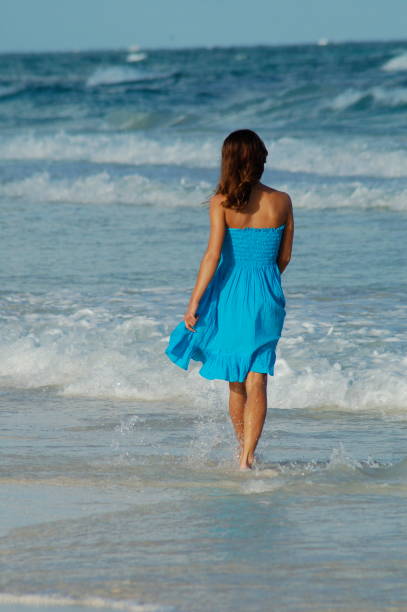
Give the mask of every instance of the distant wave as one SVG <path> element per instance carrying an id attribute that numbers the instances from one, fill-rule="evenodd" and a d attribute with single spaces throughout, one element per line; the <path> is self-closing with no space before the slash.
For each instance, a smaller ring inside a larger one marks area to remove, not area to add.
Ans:
<path id="1" fill-rule="evenodd" d="M 382 66 L 382 70 L 393 72 L 394 71 L 407 71 L 407 51 L 396 56 L 389 60 Z"/>
<path id="2" fill-rule="evenodd" d="M 144 165 L 159 165 L 163 164 L 193 168 L 218 168 L 220 161 L 220 149 L 221 139 L 210 136 L 200 137 L 175 138 L 165 137 L 160 140 L 129 132 L 103 134 L 97 133 L 89 135 L 72 134 L 60 131 L 54 134 L 22 133 L 17 136 L 3 137 L 0 143 L 0 159 L 7 160 L 85 160 L 97 163 L 106 163 Z M 270 168 L 294 173 L 299 172 L 335 177 L 340 176 L 407 177 L 407 151 L 401 143 L 397 148 L 393 140 L 377 143 L 376 139 L 343 138 L 337 137 L 328 141 L 284 137 L 267 144 L 270 152 Z"/>
<path id="3" fill-rule="evenodd" d="M 337 96 L 331 101 L 326 104 L 327 107 L 336 110 L 343 110 L 351 107 L 358 102 L 364 97 L 366 96 L 366 93 L 358 90 L 354 90 L 350 89 L 342 93 Z"/>
<path id="4" fill-rule="evenodd" d="M 107 162 L 129 164 L 168 164 L 180 166 L 199 167 L 217 167 L 220 155 L 218 149 L 218 143 L 213 139 L 202 139 L 194 142 L 190 139 L 174 138 L 164 142 L 129 133 L 115 134 L 103 134 L 81 135 L 58 132 L 54 134 L 38 135 L 34 133 L 28 134 L 21 134 L 8 140 L 4 138 L 0 141 L 0 159 L 25 159 L 86 160 L 103 163 Z"/>
<path id="5" fill-rule="evenodd" d="M 341 208 L 371 209 L 376 208 L 383 208 L 391 210 L 407 211 L 407 188 L 399 190 L 390 189 L 385 185 L 381 188 L 368 187 L 359 181 L 355 181 L 348 185 L 334 185 L 331 183 L 328 185 L 320 185 L 310 188 L 298 188 L 295 184 L 285 185 L 279 185 L 280 189 L 284 190 L 289 192 L 297 208 L 312 209 Z"/>
<path id="6" fill-rule="evenodd" d="M 143 71 L 127 66 L 111 66 L 109 67 L 99 68 L 87 79 L 86 84 L 89 87 L 106 86 L 111 85 L 124 84 L 134 82 L 165 78 L 172 75 L 169 73 L 155 73 Z"/>
<path id="7" fill-rule="evenodd" d="M 348 138 L 346 140 L 337 138 L 326 142 L 313 141 L 297 138 L 285 137 L 273 142 L 269 148 L 271 152 L 272 168 L 294 172 L 313 173 L 324 176 L 340 177 L 345 176 L 353 177 L 359 175 L 377 177 L 407 177 L 407 152 L 401 144 L 398 149 L 387 148 L 383 145 L 378 147 L 373 139 L 363 140 Z"/>
<path id="8" fill-rule="evenodd" d="M 142 130 L 153 129 L 157 127 L 168 127 L 193 124 L 197 117 L 192 112 L 188 112 L 175 114 L 171 109 L 165 110 L 139 110 L 127 108 L 114 110 L 105 117 L 111 126 L 119 130 Z"/>
<path id="9" fill-rule="evenodd" d="M 345 110 L 357 105 L 363 100 L 372 102 L 383 107 L 399 107 L 407 105 L 407 88 L 403 87 L 395 87 L 387 89 L 383 87 L 374 87 L 364 91 L 356 89 L 349 89 L 340 94 L 329 103 L 326 105 L 334 110 Z"/>
<path id="10" fill-rule="evenodd" d="M 145 60 L 148 54 L 141 52 L 138 53 L 129 53 L 126 59 L 126 61 L 131 63 L 134 62 L 139 62 Z"/>
<path id="11" fill-rule="evenodd" d="M 22 91 L 24 90 L 24 86 L 20 85 L 10 86 L 1 86 L 0 84 L 0 99 L 12 97 L 18 94 Z"/>
<path id="12" fill-rule="evenodd" d="M 68 204 L 101 205 L 148 205 L 173 208 L 188 206 L 195 207 L 209 197 L 214 186 L 206 181 L 193 182 L 184 178 L 178 182 L 161 182 L 152 180 L 138 174 L 115 177 L 106 172 L 102 172 L 84 177 L 72 179 L 55 179 L 46 171 L 22 179 L 0 183 L 0 199 L 22 199 L 29 202 L 44 202 Z M 316 209 L 354 207 L 360 209 L 382 208 L 407 211 L 407 189 L 390 189 L 387 184 L 382 187 L 369 187 L 359 181 L 334 185 L 330 180 L 329 184 L 320 184 L 313 186 L 302 185 L 298 187 L 294 182 L 289 185 L 280 184 L 278 188 L 290 192 L 297 208 Z"/>
<path id="13" fill-rule="evenodd" d="M 17 181 L 12 181 L 0 184 L 0 198 L 4 197 L 34 202 L 68 203 L 102 205 L 118 204 L 141 205 L 155 205 L 163 207 L 194 206 L 207 199 L 211 191 L 212 185 L 203 181 L 192 183 L 184 179 L 172 185 L 168 183 L 163 184 L 137 174 L 113 178 L 107 172 L 103 172 L 82 178 L 71 179 L 52 179 L 48 172 L 42 172 Z"/>
<path id="14" fill-rule="evenodd" d="M 68 608 L 80 606 L 80 607 L 115 610 L 126 612 L 169 612 L 174 609 L 168 606 L 156 604 L 140 604 L 130 601 L 117 601 L 94 596 L 74 598 L 58 595 L 26 594 L 22 594 L 0 593 L 0 606 L 8 605 L 13 606 L 20 606 L 29 606 L 30 609 L 35 608 L 41 609 L 51 607 L 59 607 Z"/>

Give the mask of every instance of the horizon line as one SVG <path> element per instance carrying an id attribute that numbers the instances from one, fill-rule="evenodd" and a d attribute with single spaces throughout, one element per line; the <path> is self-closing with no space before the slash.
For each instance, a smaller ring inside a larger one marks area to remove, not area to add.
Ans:
<path id="1" fill-rule="evenodd" d="M 168 46 L 143 46 L 135 43 L 122 46 L 118 46 L 71 48 L 67 48 L 57 49 L 47 48 L 36 50 L 6 50 L 0 51 L 0 55 L 17 55 L 55 53 L 53 54 L 73 53 L 93 53 L 110 51 L 123 52 L 164 51 L 201 50 L 226 49 L 237 49 L 263 47 L 282 47 L 305 46 L 329 46 L 349 44 L 400 43 L 407 43 L 407 38 L 384 38 L 380 39 L 376 38 L 368 39 L 330 39 L 327 37 L 322 37 L 317 40 L 310 41 L 284 42 L 275 43 L 271 42 L 247 43 L 240 44 L 238 43 L 224 44 L 192 45 Z"/>

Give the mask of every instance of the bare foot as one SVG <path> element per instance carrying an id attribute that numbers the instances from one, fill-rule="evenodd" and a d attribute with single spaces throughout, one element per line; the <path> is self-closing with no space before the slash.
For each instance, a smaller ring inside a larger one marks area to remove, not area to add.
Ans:
<path id="1" fill-rule="evenodd" d="M 251 466 L 247 465 L 243 465 L 245 464 L 241 465 L 240 464 L 239 471 L 250 471 L 252 469 Z"/>
<path id="2" fill-rule="evenodd" d="M 254 455 L 248 455 L 246 459 L 242 459 L 243 452 L 243 450 L 240 455 L 240 470 L 245 470 L 252 469 L 253 464 L 255 461 Z"/>

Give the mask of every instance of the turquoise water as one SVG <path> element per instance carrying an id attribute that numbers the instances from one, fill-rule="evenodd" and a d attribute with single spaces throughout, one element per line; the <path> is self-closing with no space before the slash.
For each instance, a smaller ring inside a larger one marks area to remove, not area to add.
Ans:
<path id="1" fill-rule="evenodd" d="M 407 393 L 406 373 L 407 81 L 407 42 L 311 46 L 146 51 L 144 59 L 129 62 L 128 52 L 19 55 L 0 55 L 0 202 L 2 209 L 2 239 L 0 243 L 0 334 L 1 434 L 0 441 L 1 549 L 5 560 L 0 576 L 1 608 L 172 610 L 374 611 L 407 609 L 406 463 Z M 259 448 L 257 469 L 240 474 L 234 460 L 235 442 L 227 411 L 227 383 L 200 378 L 196 362 L 187 373 L 174 366 L 163 354 L 169 334 L 184 312 L 208 235 L 208 211 L 202 204 L 217 183 L 220 145 L 229 131 L 243 127 L 258 130 L 270 152 L 263 182 L 291 193 L 296 216 L 296 238 L 292 261 L 283 276 L 287 315 L 273 377 L 268 377 L 269 411 Z"/>

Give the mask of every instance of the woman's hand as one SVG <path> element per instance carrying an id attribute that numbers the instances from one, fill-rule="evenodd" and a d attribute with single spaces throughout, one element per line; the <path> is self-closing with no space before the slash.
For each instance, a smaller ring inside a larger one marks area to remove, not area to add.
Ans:
<path id="1" fill-rule="evenodd" d="M 195 331 L 197 330 L 192 327 L 195 325 L 199 315 L 196 314 L 197 306 L 198 305 L 189 305 L 187 310 L 184 315 L 184 320 L 186 328 L 190 331 L 196 332 Z"/>
<path id="2" fill-rule="evenodd" d="M 221 203 L 223 196 L 215 195 L 211 197 L 210 212 L 210 223 L 211 225 L 207 248 L 202 258 L 195 285 L 184 316 L 185 326 L 190 331 L 195 331 L 194 326 L 198 318 L 197 312 L 199 303 L 211 280 L 217 268 L 219 262 L 225 231 L 224 209 Z"/>

